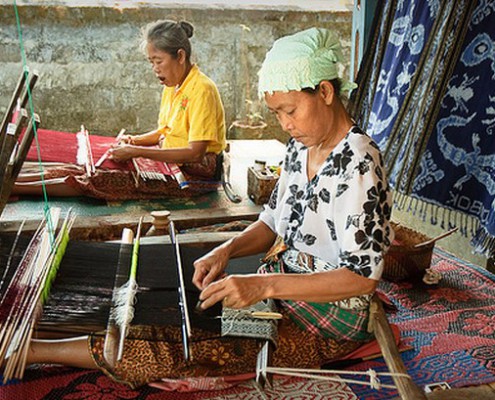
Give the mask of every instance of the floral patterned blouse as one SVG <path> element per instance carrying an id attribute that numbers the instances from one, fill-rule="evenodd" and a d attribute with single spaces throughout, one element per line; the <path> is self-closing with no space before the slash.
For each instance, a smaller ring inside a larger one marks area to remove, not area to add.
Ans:
<path id="1" fill-rule="evenodd" d="M 317 257 L 326 262 L 312 265 L 313 270 L 326 270 L 344 267 L 362 276 L 378 280 L 382 273 L 385 253 L 394 237 L 389 223 L 391 211 L 391 198 L 380 151 L 372 139 L 357 127 L 353 126 L 342 141 L 337 145 L 311 180 L 307 176 L 307 167 L 308 148 L 292 139 L 289 141 L 281 175 L 268 203 L 260 215 L 260 219 L 282 238 L 289 248 Z"/>

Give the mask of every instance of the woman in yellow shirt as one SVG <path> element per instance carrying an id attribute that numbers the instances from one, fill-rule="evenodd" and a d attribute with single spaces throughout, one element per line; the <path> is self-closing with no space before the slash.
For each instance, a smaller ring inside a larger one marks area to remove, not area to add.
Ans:
<path id="1" fill-rule="evenodd" d="M 157 129 L 142 135 L 124 137 L 125 144 L 116 146 L 111 153 L 112 158 L 119 161 L 137 157 L 144 157 L 160 161 L 180 163 L 202 162 L 206 154 L 219 154 L 225 147 L 225 129 L 224 112 L 219 93 L 213 81 L 200 71 L 198 67 L 190 62 L 191 48 L 189 39 L 193 34 L 193 27 L 189 22 L 159 21 L 148 26 L 146 30 L 146 53 L 156 76 L 165 87 L 163 91 Z M 147 146 L 162 143 L 161 148 L 151 148 Z"/>
<path id="2" fill-rule="evenodd" d="M 185 197 L 211 190 L 217 187 L 214 183 L 220 160 L 218 156 L 226 147 L 226 134 L 224 110 L 218 90 L 214 82 L 199 70 L 198 66 L 191 62 L 191 44 L 189 39 L 193 34 L 194 28 L 189 22 L 181 21 L 162 20 L 147 25 L 143 32 L 143 47 L 152 66 L 153 71 L 164 87 L 162 96 L 157 129 L 141 135 L 127 135 L 110 150 L 110 157 L 117 162 L 140 157 L 165 162 L 178 164 L 188 184 L 185 189 L 175 180 L 163 181 L 157 180 L 136 181 L 131 172 L 118 170 L 97 170 L 96 174 L 89 176 L 83 173 L 74 173 L 74 169 L 62 169 L 45 171 L 44 179 L 49 195 L 60 196 L 72 196 L 83 195 L 110 200 L 138 199 L 162 197 Z M 17 182 L 13 194 L 40 194 L 42 186 Z"/>

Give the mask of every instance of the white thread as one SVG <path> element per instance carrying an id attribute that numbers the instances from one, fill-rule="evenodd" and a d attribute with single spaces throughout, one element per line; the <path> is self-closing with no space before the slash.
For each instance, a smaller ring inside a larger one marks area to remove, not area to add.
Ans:
<path id="1" fill-rule="evenodd" d="M 312 379 L 315 379 L 331 381 L 342 383 L 350 383 L 367 385 L 376 390 L 383 388 L 392 389 L 396 389 L 395 385 L 382 384 L 377 376 L 405 377 L 412 379 L 408 374 L 402 373 L 378 373 L 372 369 L 365 371 L 327 370 L 302 369 L 292 368 L 263 367 L 261 372 L 265 377 L 267 373 Z M 332 374 L 337 375 L 341 374 L 356 375 L 368 375 L 370 378 L 369 382 L 367 381 L 361 381 L 352 379 L 342 378 L 339 376 L 323 376 L 326 374 Z"/>
<path id="2" fill-rule="evenodd" d="M 367 372 L 369 374 L 370 378 L 370 385 L 373 389 L 378 390 L 381 388 L 381 384 L 380 380 L 377 375 L 377 372 L 374 370 L 370 368 Z"/>

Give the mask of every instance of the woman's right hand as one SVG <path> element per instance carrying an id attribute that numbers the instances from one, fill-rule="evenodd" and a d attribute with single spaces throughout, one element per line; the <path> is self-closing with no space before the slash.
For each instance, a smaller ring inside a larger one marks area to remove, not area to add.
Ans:
<path id="1" fill-rule="evenodd" d="M 225 276 L 224 271 L 227 266 L 229 259 L 229 255 L 225 246 L 219 246 L 194 262 L 194 269 L 195 269 L 192 280 L 193 284 L 201 290 L 208 286 L 212 282 Z"/>
<path id="2" fill-rule="evenodd" d="M 120 144 L 131 144 L 131 145 L 135 144 L 134 141 L 134 136 L 132 135 L 124 135 L 120 138 L 119 143 Z"/>
<path id="3" fill-rule="evenodd" d="M 131 159 L 135 157 L 140 157 L 139 151 L 139 147 L 134 146 L 125 144 L 118 144 L 112 146 L 109 150 L 109 158 L 115 161 L 120 162 L 124 162 Z"/>

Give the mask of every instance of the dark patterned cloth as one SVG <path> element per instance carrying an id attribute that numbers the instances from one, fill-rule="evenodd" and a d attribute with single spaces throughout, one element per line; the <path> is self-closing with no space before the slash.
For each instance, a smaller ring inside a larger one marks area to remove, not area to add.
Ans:
<path id="1" fill-rule="evenodd" d="M 495 116 L 494 102 L 495 82 L 494 52 L 495 46 L 495 9 L 493 1 L 485 0 L 434 1 L 430 0 L 386 0 L 379 11 L 374 36 L 358 76 L 359 90 L 355 93 L 353 114 L 382 149 L 391 185 L 399 194 L 397 204 L 425 219 L 429 215 L 431 224 L 441 224 L 446 230 L 458 225 L 464 235 L 471 238 L 475 250 L 488 256 L 495 253 L 495 142 L 494 138 Z M 450 210 L 463 212 L 461 219 Z"/>
<path id="2" fill-rule="evenodd" d="M 45 179 L 66 177 L 66 183 L 86 196 L 110 201 L 133 200 L 160 198 L 178 198 L 195 196 L 218 189 L 219 183 L 215 178 L 215 174 L 217 170 L 217 155 L 213 153 L 207 153 L 202 162 L 185 164 L 180 168 L 186 179 L 187 187 L 181 188 L 176 180 L 170 176 L 166 181 L 150 179 L 145 180 L 136 176 L 135 172 L 115 169 L 98 169 L 96 173 L 89 177 L 82 168 L 66 167 L 56 167 L 46 168 Z"/>
<path id="3" fill-rule="evenodd" d="M 165 378 L 184 378 L 188 377 L 225 376 L 255 372 L 257 355 L 262 343 L 255 339 L 219 337 L 203 330 L 194 330 L 191 346 L 192 362 L 184 361 L 181 333 L 181 329 L 177 327 L 165 327 L 157 328 L 133 326 L 130 330 L 130 338 L 126 339 L 123 358 L 114 371 L 109 370 L 103 358 L 103 337 L 96 335 L 90 336 L 90 347 L 96 364 L 106 373 L 117 381 L 136 387 Z M 326 339 L 302 330 L 286 317 L 280 322 L 277 348 L 273 353 L 272 365 L 279 367 L 311 368 L 348 354 L 359 347 L 363 343 L 357 341 Z M 131 339 L 143 334 L 142 330 L 146 330 L 147 337 L 153 336 L 153 340 Z"/>

